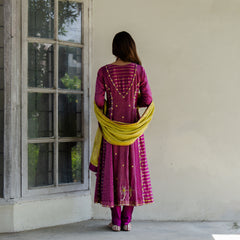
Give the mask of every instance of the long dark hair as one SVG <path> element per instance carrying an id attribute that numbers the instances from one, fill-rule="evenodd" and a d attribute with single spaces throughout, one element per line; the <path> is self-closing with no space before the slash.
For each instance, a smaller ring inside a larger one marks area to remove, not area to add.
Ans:
<path id="1" fill-rule="evenodd" d="M 127 62 L 132 62 L 141 65 L 141 62 L 138 56 L 135 43 L 133 39 L 129 33 L 125 31 L 123 31 L 118 33 L 114 36 L 114 38 L 112 44 L 112 52 L 117 58 Z"/>

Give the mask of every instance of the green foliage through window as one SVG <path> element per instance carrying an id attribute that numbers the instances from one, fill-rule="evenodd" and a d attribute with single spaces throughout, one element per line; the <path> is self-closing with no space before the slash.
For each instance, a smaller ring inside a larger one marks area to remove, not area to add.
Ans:
<path id="1" fill-rule="evenodd" d="M 82 177 L 82 152 L 81 145 L 79 142 L 77 145 L 73 147 L 71 152 L 72 166 L 72 176 L 74 180 L 74 182 L 80 182 Z"/>
<path id="2" fill-rule="evenodd" d="M 35 186 L 36 178 L 37 174 L 37 167 L 39 156 L 39 145 L 35 144 L 28 144 L 28 182 L 29 186 Z"/>
<path id="3" fill-rule="evenodd" d="M 73 76 L 73 78 L 71 78 L 66 72 L 64 76 L 64 77 L 61 78 L 62 83 L 64 84 L 67 89 L 75 89 L 73 90 L 81 89 L 81 81 L 77 76 Z"/>

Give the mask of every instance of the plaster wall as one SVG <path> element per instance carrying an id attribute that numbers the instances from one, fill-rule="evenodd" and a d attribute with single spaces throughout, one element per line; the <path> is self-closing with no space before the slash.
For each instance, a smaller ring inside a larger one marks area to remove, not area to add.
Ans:
<path id="1" fill-rule="evenodd" d="M 156 108 L 154 118 L 146 132 L 147 153 L 151 174 L 155 203 L 149 206 L 137 207 L 134 213 L 134 219 L 163 220 L 240 220 L 240 186 L 239 175 L 240 163 L 239 159 L 240 153 L 240 113 L 239 108 L 240 96 L 239 92 L 240 86 L 240 30 L 239 26 L 240 18 L 240 2 L 236 0 L 141 0 L 98 0 L 93 2 L 93 46 L 92 93 L 94 93 L 96 74 L 99 67 L 114 61 L 111 51 L 111 42 L 116 32 L 124 30 L 130 32 L 135 39 L 140 57 L 146 70 L 151 87 Z M 97 205 L 93 205 L 93 216 L 97 219 L 110 217 L 110 211 Z M 97 122 L 92 112 L 92 143 L 94 138 Z M 95 176 L 92 175 L 92 194 L 94 191 Z M 92 94 L 92 107 L 94 94 Z"/>
<path id="2" fill-rule="evenodd" d="M 80 195 L 73 195 L 40 199 L 24 200 L 9 204 L 7 203 L 0 205 L 0 216 L 5 216 L 0 218 L 0 232 L 15 232 L 33 229 L 46 227 L 59 225 L 72 223 L 90 219 L 92 215 L 91 210 L 91 203 L 89 191 L 85 194 Z"/>

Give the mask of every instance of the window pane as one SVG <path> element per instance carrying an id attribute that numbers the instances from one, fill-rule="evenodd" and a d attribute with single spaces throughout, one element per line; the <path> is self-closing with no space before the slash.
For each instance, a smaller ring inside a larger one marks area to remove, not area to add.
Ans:
<path id="1" fill-rule="evenodd" d="M 30 87 L 49 88 L 53 87 L 54 77 L 54 49 L 52 45 L 50 44 L 28 43 L 28 86 Z"/>
<path id="2" fill-rule="evenodd" d="M 66 1 L 64 2 L 59 2 L 59 17 L 58 36 L 59 40 L 81 43 L 81 29 L 82 25 L 81 18 L 81 3 L 79 3 Z"/>
<path id="3" fill-rule="evenodd" d="M 59 183 L 81 182 L 82 182 L 83 177 L 82 170 L 82 143 L 80 142 L 69 142 L 67 143 L 59 143 L 59 159 L 58 163 L 59 173 Z"/>
<path id="4" fill-rule="evenodd" d="M 34 37 L 47 38 L 53 38 L 54 34 L 54 0 L 29 0 L 28 3 L 28 36 Z"/>
<path id="5" fill-rule="evenodd" d="M 53 144 L 51 143 L 43 143 L 39 144 L 28 144 L 28 184 L 29 188 L 32 187 L 51 185 L 53 184 L 53 154 L 54 156 L 53 149 Z"/>
<path id="6" fill-rule="evenodd" d="M 81 95 L 73 94 L 59 94 L 59 101 L 58 108 L 59 114 L 58 118 L 59 134 L 60 137 L 82 137 L 82 97 Z"/>
<path id="7" fill-rule="evenodd" d="M 59 88 L 67 89 L 71 89 L 78 90 L 82 89 L 82 49 L 80 48 L 64 46 L 59 46 L 59 83 Z"/>
<path id="8" fill-rule="evenodd" d="M 53 136 L 53 94 L 37 93 L 28 93 L 28 137 L 31 138 L 45 137 L 49 137 Z"/>

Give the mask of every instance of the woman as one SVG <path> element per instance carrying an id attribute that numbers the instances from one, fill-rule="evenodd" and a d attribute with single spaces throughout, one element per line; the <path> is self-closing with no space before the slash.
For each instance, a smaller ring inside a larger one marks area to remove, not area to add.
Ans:
<path id="1" fill-rule="evenodd" d="M 153 202 L 152 190 L 145 149 L 144 136 L 142 135 L 135 140 L 133 144 L 126 146 L 113 145 L 106 141 L 103 136 L 101 148 L 97 167 L 90 163 L 90 170 L 97 172 L 95 195 L 94 202 L 102 204 L 102 206 L 111 208 L 112 217 L 112 221 L 109 225 L 113 231 L 120 231 L 122 226 L 122 230 L 129 231 L 131 228 L 131 220 L 134 207 Z M 105 92 L 107 96 L 107 105 L 106 116 L 111 120 L 127 123 L 136 123 L 139 119 L 138 106 L 143 107 L 148 107 L 152 102 L 152 96 L 145 71 L 137 54 L 135 43 L 129 33 L 123 31 L 116 34 L 113 40 L 112 47 L 112 52 L 116 57 L 116 61 L 100 68 L 97 75 L 95 95 L 95 103 L 98 108 L 103 109 L 105 101 Z M 121 212 L 121 205 L 123 208 Z"/>

